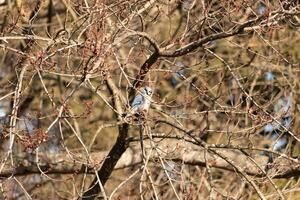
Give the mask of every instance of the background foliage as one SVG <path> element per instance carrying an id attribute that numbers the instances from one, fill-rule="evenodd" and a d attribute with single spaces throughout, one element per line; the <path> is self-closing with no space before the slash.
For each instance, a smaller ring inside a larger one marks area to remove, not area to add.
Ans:
<path id="1" fill-rule="evenodd" d="M 68 0 L 7 0 L 1 1 L 0 63 L 1 155 L 0 176 L 1 198 L 14 199 L 75 199 L 79 198 L 92 199 L 96 196 L 106 199 L 200 199 L 299 199 L 299 183 L 300 167 L 297 157 L 299 150 L 299 108 L 300 7 L 298 1 L 244 0 L 226 1 L 204 0 L 82 0 L 78 1 Z M 129 110 L 132 99 L 145 85 L 154 89 L 150 111 L 127 121 L 124 117 Z M 274 162 L 267 164 L 275 139 L 263 134 L 264 128 L 269 123 L 281 124 L 282 119 L 288 115 L 293 120 L 290 127 L 279 127 L 279 135 L 287 134 L 289 144 L 279 152 L 273 150 Z M 286 110 L 275 105 L 288 97 L 291 102 Z"/>

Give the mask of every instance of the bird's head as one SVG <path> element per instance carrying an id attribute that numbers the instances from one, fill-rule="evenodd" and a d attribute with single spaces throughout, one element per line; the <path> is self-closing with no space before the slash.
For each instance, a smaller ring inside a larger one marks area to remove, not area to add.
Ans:
<path id="1" fill-rule="evenodd" d="M 146 86 L 143 91 L 146 95 L 151 96 L 152 96 L 153 92 L 151 88 L 147 86 Z"/>

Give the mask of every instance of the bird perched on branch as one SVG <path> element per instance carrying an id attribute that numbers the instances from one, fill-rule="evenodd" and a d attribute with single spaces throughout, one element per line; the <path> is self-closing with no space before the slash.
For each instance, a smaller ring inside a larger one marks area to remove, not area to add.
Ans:
<path id="1" fill-rule="evenodd" d="M 270 124 L 268 124 L 264 129 L 265 134 L 268 135 L 269 139 L 272 141 L 271 150 L 273 151 L 280 152 L 286 149 L 287 146 L 289 141 L 289 136 L 288 132 L 284 131 L 283 132 L 280 128 L 279 129 L 280 125 Z M 273 157 L 272 153 L 268 153 L 268 164 L 273 163 Z M 290 128 L 286 126 L 284 126 L 287 128 Z M 284 125 L 283 123 L 282 125 Z"/>
<path id="2" fill-rule="evenodd" d="M 182 62 L 178 61 L 173 65 L 175 66 L 172 66 L 172 71 L 176 72 L 175 73 L 172 77 L 170 81 L 171 81 L 172 86 L 175 87 L 183 80 L 187 78 L 186 77 L 187 72 L 185 68 L 185 66 Z"/>
<path id="3" fill-rule="evenodd" d="M 152 89 L 150 87 L 146 86 L 136 95 L 131 105 L 131 108 L 129 112 L 126 116 L 125 118 L 127 118 L 137 114 L 144 114 L 148 112 L 151 102 L 151 98 L 153 93 Z"/>
<path id="4" fill-rule="evenodd" d="M 292 96 L 290 93 L 288 96 L 280 98 L 274 107 L 274 113 L 279 114 L 277 115 L 282 116 L 280 120 L 279 119 L 280 124 L 274 121 L 274 122 L 267 124 L 262 132 L 263 135 L 268 136 L 268 138 L 272 141 L 272 145 L 271 147 L 272 151 L 275 151 L 280 152 L 286 149 L 287 145 L 288 145 L 290 136 L 287 130 L 291 129 L 292 121 L 291 109 L 292 103 Z M 269 157 L 268 164 L 273 163 L 273 157 L 272 153 L 269 153 L 268 156 Z"/>

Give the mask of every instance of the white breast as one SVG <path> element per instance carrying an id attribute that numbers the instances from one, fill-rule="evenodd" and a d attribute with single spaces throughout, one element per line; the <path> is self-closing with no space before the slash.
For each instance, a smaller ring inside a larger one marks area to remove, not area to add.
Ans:
<path id="1" fill-rule="evenodd" d="M 150 100 L 148 96 L 147 95 L 144 99 L 143 103 L 142 104 L 139 108 L 139 112 L 145 112 L 146 110 L 146 113 L 149 109 L 150 105 Z"/>

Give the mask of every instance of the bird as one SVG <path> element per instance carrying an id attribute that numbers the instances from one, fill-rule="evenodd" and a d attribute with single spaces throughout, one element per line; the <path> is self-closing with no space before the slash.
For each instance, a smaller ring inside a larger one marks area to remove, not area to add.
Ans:
<path id="1" fill-rule="evenodd" d="M 274 130 L 271 134 L 270 138 L 272 142 L 272 146 L 271 147 L 272 151 L 279 152 L 281 152 L 285 150 L 289 142 L 289 136 L 288 132 L 285 132 L 281 133 L 280 131 L 276 130 Z M 268 153 L 268 163 L 266 164 L 270 164 L 273 163 L 273 155 L 272 153 Z"/>
<path id="2" fill-rule="evenodd" d="M 262 15 L 266 13 L 267 12 L 267 8 L 265 4 L 261 3 L 260 2 L 257 9 L 257 13 L 260 15 Z"/>
<path id="3" fill-rule="evenodd" d="M 180 81 L 182 78 L 183 77 L 185 76 L 185 71 L 184 70 L 181 70 L 177 71 L 175 75 L 171 78 L 171 83 L 173 87 L 177 87 L 176 86 Z"/>
<path id="4" fill-rule="evenodd" d="M 273 81 L 275 77 L 273 73 L 274 72 L 269 71 L 265 73 L 265 80 L 269 81 Z"/>
<path id="5" fill-rule="evenodd" d="M 279 124 L 275 122 L 269 123 L 265 126 L 263 130 L 260 134 L 261 134 L 265 137 L 270 141 L 271 141 L 271 145 L 266 145 L 265 147 L 270 149 L 275 152 L 281 152 L 285 150 L 289 142 L 289 133 L 286 131 L 282 130 L 282 129 L 281 125 L 288 129 L 289 129 L 290 125 L 284 122 L 286 120 L 282 120 L 281 123 L 282 124 Z M 274 160 L 273 157 L 273 153 L 269 152 L 265 153 L 264 154 L 269 157 L 268 158 L 266 169 L 269 169 L 271 162 L 272 164 Z"/>
<path id="6" fill-rule="evenodd" d="M 186 75 L 187 71 L 186 72 L 185 65 L 181 62 L 179 61 L 178 60 L 172 68 L 173 71 L 175 71 L 175 73 L 172 77 L 170 81 L 171 81 L 171 85 L 174 87 L 176 87 L 178 83 L 184 79 L 186 79 Z"/>
<path id="7" fill-rule="evenodd" d="M 287 147 L 290 139 L 289 132 L 288 130 L 291 128 L 292 122 L 292 114 L 291 110 L 293 102 L 292 101 L 292 94 L 291 91 L 288 95 L 287 93 L 280 98 L 278 100 L 273 107 L 273 113 L 277 115 L 279 117 L 278 121 L 273 121 L 265 125 L 264 129 L 262 130 L 260 134 L 267 138 L 267 139 L 271 141 L 271 146 L 269 147 L 272 151 L 276 152 L 280 152 L 284 151 Z M 265 80 L 268 81 L 272 81 L 272 83 L 275 79 L 275 76 L 273 72 L 269 71 L 265 73 Z M 265 169 L 269 169 L 271 163 L 273 163 L 273 153 L 269 152 L 265 154 L 268 156 L 268 161 Z"/>
<path id="8" fill-rule="evenodd" d="M 263 135 L 268 136 L 268 137 L 272 142 L 271 149 L 272 151 L 281 152 L 285 150 L 289 142 L 289 138 L 290 138 L 289 134 L 287 130 L 291 128 L 292 122 L 291 108 L 292 104 L 292 94 L 288 95 L 290 96 L 280 98 L 274 107 L 274 112 L 277 113 L 282 113 L 283 115 L 279 121 L 281 123 L 275 122 L 276 121 L 267 124 L 262 131 Z M 267 166 L 272 163 L 273 163 L 273 155 L 272 153 L 268 153 L 268 161 Z"/>
<path id="9" fill-rule="evenodd" d="M 142 114 L 147 113 L 150 107 L 152 94 L 153 94 L 153 90 L 150 87 L 146 86 L 136 95 L 131 105 L 131 109 L 130 110 L 126 116 L 126 118 L 138 114 Z"/>

